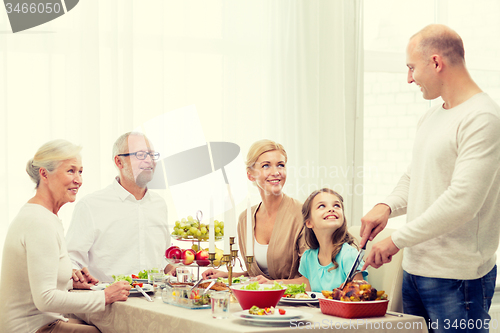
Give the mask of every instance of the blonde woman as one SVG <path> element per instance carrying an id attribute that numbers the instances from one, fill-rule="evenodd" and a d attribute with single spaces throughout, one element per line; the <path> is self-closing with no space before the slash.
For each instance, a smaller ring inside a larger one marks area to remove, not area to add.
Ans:
<path id="1" fill-rule="evenodd" d="M 298 271 L 300 255 L 307 249 L 303 235 L 304 231 L 301 209 L 303 204 L 283 193 L 283 189 L 287 175 L 286 170 L 287 154 L 282 145 L 270 140 L 261 140 L 254 143 L 249 150 L 246 163 L 247 177 L 259 190 L 262 201 L 251 208 L 252 223 L 254 232 L 254 264 L 249 268 L 247 263 L 247 271 L 233 274 L 254 277 L 261 283 L 271 280 L 288 279 L 287 283 L 299 282 L 303 279 L 292 280 L 301 277 Z M 246 210 L 240 214 L 238 225 L 238 243 L 241 254 L 245 259 L 246 253 L 246 233 L 247 217 Z M 227 272 L 209 269 L 203 273 L 203 278 L 227 277 Z"/>
<path id="2" fill-rule="evenodd" d="M 124 281 L 115 283 L 104 290 L 85 293 L 69 293 L 68 289 L 87 289 L 98 281 L 91 276 L 86 269 L 73 271 L 66 247 L 62 223 L 57 214 L 59 210 L 65 203 L 75 201 L 79 189 L 82 184 L 82 173 L 83 169 L 80 154 L 80 148 L 65 140 L 55 140 L 44 144 L 27 164 L 27 172 L 36 185 L 36 194 L 21 209 L 10 225 L 4 246 L 0 285 L 0 332 L 34 332 L 38 333 L 49 332 L 100 332 L 97 328 L 77 320 L 64 318 L 61 313 L 79 313 L 103 311 L 106 305 L 118 301 L 125 301 L 129 295 L 130 285 Z"/>

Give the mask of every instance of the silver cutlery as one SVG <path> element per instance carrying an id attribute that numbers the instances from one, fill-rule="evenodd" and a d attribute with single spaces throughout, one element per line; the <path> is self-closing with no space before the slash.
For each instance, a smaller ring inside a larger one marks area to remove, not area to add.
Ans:
<path id="1" fill-rule="evenodd" d="M 153 298 L 152 300 L 151 298 L 140 286 L 136 285 L 135 288 L 142 293 L 147 300 L 147 301 L 152 302 L 154 302 Z"/>
<path id="2" fill-rule="evenodd" d="M 215 284 L 216 280 L 215 280 L 211 281 L 211 282 L 203 292 L 202 295 L 204 294 Z"/>

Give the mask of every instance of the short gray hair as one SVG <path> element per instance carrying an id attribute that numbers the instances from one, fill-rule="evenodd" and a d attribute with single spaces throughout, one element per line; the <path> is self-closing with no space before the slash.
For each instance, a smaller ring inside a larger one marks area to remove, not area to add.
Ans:
<path id="1" fill-rule="evenodd" d="M 54 171 L 60 164 L 63 161 L 74 158 L 79 157 L 82 147 L 63 139 L 57 139 L 48 142 L 41 146 L 36 153 L 35 156 L 28 161 L 26 166 L 26 170 L 32 181 L 36 184 L 36 188 L 38 188 L 40 183 L 40 176 L 39 172 L 40 168 L 44 168 L 50 173 Z"/>
<path id="2" fill-rule="evenodd" d="M 140 136 L 144 137 L 149 143 L 149 141 L 147 138 L 143 133 L 139 132 L 127 132 L 119 137 L 115 142 L 113 146 L 112 153 L 113 154 L 112 158 L 115 159 L 113 158 L 119 154 L 128 152 L 128 137 L 132 135 Z"/>

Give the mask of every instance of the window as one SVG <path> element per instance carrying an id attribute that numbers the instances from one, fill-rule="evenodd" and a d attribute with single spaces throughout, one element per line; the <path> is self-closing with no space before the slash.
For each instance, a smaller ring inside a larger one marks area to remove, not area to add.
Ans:
<path id="1" fill-rule="evenodd" d="M 426 101 L 417 87 L 406 82 L 407 69 L 405 59 L 405 53 L 408 40 L 412 35 L 427 25 L 433 23 L 440 23 L 448 25 L 460 34 L 464 43 L 467 66 L 472 77 L 481 88 L 500 104 L 500 66 L 497 60 L 500 55 L 500 43 L 492 43 L 500 34 L 500 22 L 495 18 L 500 11 L 500 3 L 493 0 L 477 0 L 472 7 L 467 0 L 449 1 L 432 0 L 404 1 L 393 0 L 373 1 L 364 2 L 365 89 L 364 94 L 364 164 L 367 171 L 364 181 L 363 209 L 364 214 L 390 193 L 411 160 L 411 153 L 417 121 L 431 105 L 442 103 L 441 99 Z M 396 228 L 406 221 L 406 216 L 390 219 L 389 226 Z"/>

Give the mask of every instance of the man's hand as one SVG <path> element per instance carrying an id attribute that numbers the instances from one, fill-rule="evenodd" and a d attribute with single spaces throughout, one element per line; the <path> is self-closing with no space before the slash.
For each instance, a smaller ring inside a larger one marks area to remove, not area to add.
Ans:
<path id="1" fill-rule="evenodd" d="M 374 244 L 372 247 L 370 252 L 365 259 L 365 263 L 361 270 L 364 271 L 369 266 L 376 268 L 380 267 L 384 264 L 388 263 L 392 260 L 392 256 L 396 254 L 399 250 L 393 242 L 391 237 L 387 237 L 387 238 Z"/>
<path id="2" fill-rule="evenodd" d="M 130 293 L 131 286 L 130 285 L 127 281 L 118 281 L 105 288 L 104 292 L 105 294 L 105 303 L 106 305 L 111 304 L 117 301 L 126 301 Z"/>
<path id="3" fill-rule="evenodd" d="M 98 283 L 99 281 L 91 275 L 86 267 L 80 270 L 74 269 L 73 270 L 72 276 L 73 282 L 73 288 L 76 289 L 89 289 L 94 285 Z"/>
<path id="4" fill-rule="evenodd" d="M 362 224 L 361 226 L 360 233 L 361 238 L 360 245 L 361 249 L 365 245 L 368 240 L 373 241 L 376 235 L 380 232 L 386 227 L 391 211 L 388 205 L 382 204 L 378 204 L 370 210 L 361 220 Z"/>

